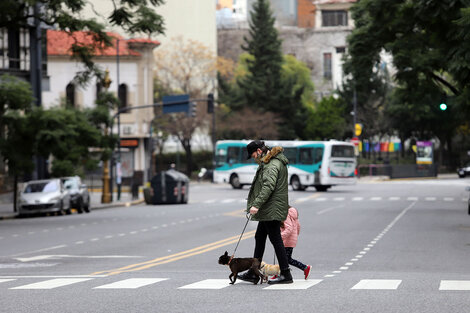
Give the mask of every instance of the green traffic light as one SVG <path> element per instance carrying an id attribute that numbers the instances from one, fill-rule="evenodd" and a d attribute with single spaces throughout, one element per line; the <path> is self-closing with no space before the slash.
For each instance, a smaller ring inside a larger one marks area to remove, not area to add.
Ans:
<path id="1" fill-rule="evenodd" d="M 441 103 L 440 105 L 440 109 L 443 111 L 445 111 L 447 109 L 447 105 L 445 103 Z"/>

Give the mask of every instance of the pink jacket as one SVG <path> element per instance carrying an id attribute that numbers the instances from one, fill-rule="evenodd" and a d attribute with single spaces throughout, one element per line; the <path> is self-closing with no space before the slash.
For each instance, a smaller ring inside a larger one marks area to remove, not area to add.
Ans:
<path id="1" fill-rule="evenodd" d="M 298 211 L 293 207 L 289 207 L 288 214 L 286 219 L 284 222 L 284 227 L 281 227 L 281 234 L 285 247 L 296 247 L 297 242 L 300 231 L 300 224 L 298 218 Z"/>

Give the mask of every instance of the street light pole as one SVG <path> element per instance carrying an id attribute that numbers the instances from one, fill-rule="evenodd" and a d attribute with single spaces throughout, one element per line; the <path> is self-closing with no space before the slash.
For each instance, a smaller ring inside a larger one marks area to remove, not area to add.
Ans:
<path id="1" fill-rule="evenodd" d="M 102 197 L 101 202 L 104 203 L 110 203 L 111 201 L 110 187 L 109 182 L 110 182 L 109 169 L 109 164 L 107 159 L 103 161 L 103 179 L 102 177 L 103 185 Z M 109 70 L 106 70 L 105 73 L 102 84 L 106 91 L 107 92 L 110 85 L 112 81 L 111 80 L 109 76 Z M 105 138 L 108 134 L 108 130 L 106 125 L 104 131 Z"/>

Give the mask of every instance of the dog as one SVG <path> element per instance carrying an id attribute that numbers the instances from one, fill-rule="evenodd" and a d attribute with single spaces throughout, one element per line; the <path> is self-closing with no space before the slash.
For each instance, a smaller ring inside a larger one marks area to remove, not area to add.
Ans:
<path id="1" fill-rule="evenodd" d="M 236 281 L 238 273 L 250 269 L 254 272 L 257 277 L 254 282 L 255 286 L 261 279 L 261 284 L 262 284 L 264 277 L 260 270 L 260 261 L 256 258 L 235 258 L 231 259 L 226 250 L 223 255 L 219 257 L 218 263 L 224 265 L 228 265 L 232 273 L 229 275 L 230 283 L 233 285 Z"/>
<path id="2" fill-rule="evenodd" d="M 268 264 L 264 262 L 261 262 L 260 269 L 260 271 L 263 275 L 266 282 L 268 281 L 268 276 L 276 275 L 280 275 L 280 269 L 279 265 L 275 264 L 277 265 Z"/>

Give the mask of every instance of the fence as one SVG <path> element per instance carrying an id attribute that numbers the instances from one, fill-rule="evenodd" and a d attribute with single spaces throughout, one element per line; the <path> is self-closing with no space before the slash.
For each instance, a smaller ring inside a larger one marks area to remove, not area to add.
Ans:
<path id="1" fill-rule="evenodd" d="M 389 176 L 391 179 L 398 178 L 429 177 L 436 177 L 438 173 L 438 164 L 424 165 L 413 164 L 397 165 L 373 164 L 366 165 L 358 165 L 358 177 L 367 175 L 372 176 Z"/>

